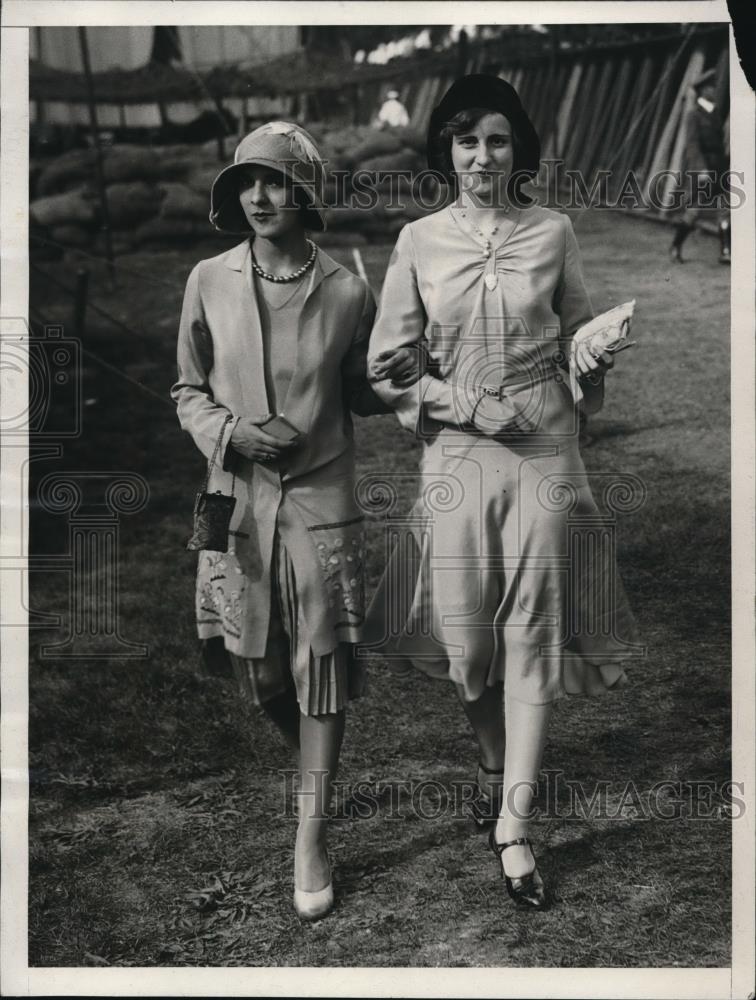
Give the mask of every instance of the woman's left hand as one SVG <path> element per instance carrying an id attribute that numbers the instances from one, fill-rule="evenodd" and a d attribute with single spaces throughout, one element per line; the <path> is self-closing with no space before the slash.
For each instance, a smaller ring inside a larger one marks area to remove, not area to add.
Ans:
<path id="1" fill-rule="evenodd" d="M 595 350 L 591 350 L 588 343 L 580 343 L 575 345 L 575 363 L 579 376 L 595 376 L 602 377 L 614 366 L 614 359 L 611 353 L 605 350 L 600 352 Z"/>
<path id="2" fill-rule="evenodd" d="M 599 351 L 590 349 L 588 342 L 575 344 L 575 362 L 579 375 L 583 376 L 592 375 L 602 377 L 614 366 L 614 350 Z M 631 319 L 627 318 L 622 323 L 620 335 L 615 343 L 619 346 L 619 350 L 623 350 L 623 346 L 633 346 L 626 343 L 631 327 Z"/>
<path id="3" fill-rule="evenodd" d="M 425 369 L 425 357 L 423 349 L 419 344 L 382 352 L 372 361 L 369 378 L 371 382 L 390 380 L 395 385 L 403 387 L 411 386 L 421 378 Z"/>

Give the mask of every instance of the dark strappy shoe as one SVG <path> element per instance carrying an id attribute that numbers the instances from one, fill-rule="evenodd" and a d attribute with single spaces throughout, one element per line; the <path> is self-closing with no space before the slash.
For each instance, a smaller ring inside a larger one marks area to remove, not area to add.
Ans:
<path id="1" fill-rule="evenodd" d="M 495 830 L 492 829 L 489 836 L 489 845 L 491 849 L 498 857 L 501 867 L 502 876 L 505 880 L 508 894 L 517 905 L 521 905 L 534 909 L 544 909 L 547 903 L 544 884 L 537 867 L 535 863 L 532 871 L 525 876 L 517 877 L 511 877 L 506 874 L 502 857 L 503 852 L 510 846 L 519 845 L 528 845 L 532 851 L 532 842 L 527 838 L 519 838 L 500 844 L 495 841 Z"/>
<path id="2" fill-rule="evenodd" d="M 501 794 L 493 798 L 481 787 L 476 774 L 475 794 L 473 798 L 465 803 L 467 813 L 481 832 L 497 821 L 500 811 Z M 503 770 L 497 769 L 490 769 L 479 762 L 478 769 L 487 775 L 498 775 L 503 779 Z"/>

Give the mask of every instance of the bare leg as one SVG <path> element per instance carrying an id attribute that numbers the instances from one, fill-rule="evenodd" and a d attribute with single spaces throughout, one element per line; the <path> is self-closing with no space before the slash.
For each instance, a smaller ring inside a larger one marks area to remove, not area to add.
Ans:
<path id="1" fill-rule="evenodd" d="M 533 705 L 504 696 L 504 710 L 506 729 L 506 747 L 502 807 L 495 831 L 495 840 L 500 843 L 527 836 L 529 821 L 527 817 L 530 811 L 540 768 L 553 704 Z M 532 853 L 527 845 L 516 845 L 506 850 L 502 856 L 505 871 L 511 878 L 528 874 L 534 868 Z"/>
<path id="2" fill-rule="evenodd" d="M 309 892 L 316 892 L 326 887 L 331 879 L 326 850 L 327 817 L 330 804 L 332 785 L 336 773 L 345 725 L 345 710 L 336 713 L 316 716 L 300 715 L 300 766 L 299 821 L 295 851 L 295 884 L 297 888 Z"/>

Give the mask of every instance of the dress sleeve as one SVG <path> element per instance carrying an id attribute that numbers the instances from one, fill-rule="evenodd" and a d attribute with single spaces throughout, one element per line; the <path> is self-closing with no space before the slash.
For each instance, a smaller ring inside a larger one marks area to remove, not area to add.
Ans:
<path id="1" fill-rule="evenodd" d="M 367 367 L 382 353 L 417 344 L 424 340 L 427 317 L 418 287 L 416 254 L 410 226 L 406 226 L 401 231 L 388 265 L 375 324 L 370 341 Z M 394 386 L 389 379 L 374 384 L 375 391 L 395 413 L 403 426 L 417 434 L 422 427 L 425 417 L 445 423 L 462 424 L 471 422 L 475 399 L 455 386 L 425 373 L 417 382 L 406 388 Z"/>
<path id="2" fill-rule="evenodd" d="M 585 286 L 579 249 L 571 220 L 564 215 L 564 249 L 562 270 L 555 294 L 554 310 L 560 318 L 561 333 L 560 344 L 565 353 L 569 347 L 569 342 L 578 328 L 593 318 L 594 314 L 590 298 Z"/>
<path id="3" fill-rule="evenodd" d="M 560 348 L 566 359 L 570 357 L 570 343 L 577 329 L 594 317 L 594 311 L 585 285 L 579 248 L 571 220 L 564 215 L 564 251 L 562 271 L 555 295 L 554 310 L 560 318 Z M 581 410 L 587 413 L 594 413 L 602 408 L 604 396 L 604 379 L 596 384 L 579 377 L 579 391 L 576 398 Z"/>
<path id="4" fill-rule="evenodd" d="M 219 452 L 224 470 L 229 468 L 233 452 L 229 442 L 238 418 L 230 410 L 216 403 L 208 379 L 213 366 L 213 350 L 212 337 L 206 322 L 199 285 L 200 265 L 196 265 L 188 278 L 183 303 L 179 329 L 177 353 L 178 378 L 171 390 L 171 396 L 177 406 L 178 417 L 182 428 L 188 432 L 201 452 L 209 459 L 212 455 L 219 437 L 223 433 Z"/>
<path id="5" fill-rule="evenodd" d="M 368 346 L 376 312 L 375 300 L 369 286 L 365 283 L 363 305 L 357 329 L 348 351 L 344 358 L 341 368 L 344 390 L 344 398 L 350 410 L 361 416 L 365 416 L 388 413 L 391 409 L 374 391 L 367 378 L 367 362 Z"/>

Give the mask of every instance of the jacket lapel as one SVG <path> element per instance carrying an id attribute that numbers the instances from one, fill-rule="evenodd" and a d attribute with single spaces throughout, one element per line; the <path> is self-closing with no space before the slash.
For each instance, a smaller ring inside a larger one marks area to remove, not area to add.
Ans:
<path id="1" fill-rule="evenodd" d="M 249 241 L 232 248 L 225 256 L 224 262 L 229 269 L 238 273 L 239 296 L 234 296 L 238 311 L 231 333 L 238 341 L 240 348 L 239 356 L 248 359 L 248 363 L 239 367 L 238 377 L 245 415 L 254 416 L 271 411 L 265 383 L 263 341 L 259 309 L 251 270 Z"/>

